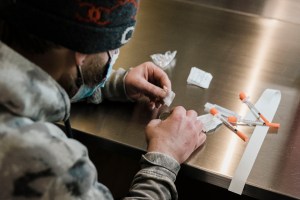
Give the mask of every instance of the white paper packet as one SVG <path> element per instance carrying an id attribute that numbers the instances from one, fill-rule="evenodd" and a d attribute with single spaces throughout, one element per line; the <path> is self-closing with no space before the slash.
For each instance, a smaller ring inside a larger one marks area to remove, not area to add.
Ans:
<path id="1" fill-rule="evenodd" d="M 165 104 L 165 105 L 170 106 L 173 101 L 173 100 L 175 97 L 175 93 L 173 91 L 169 91 L 168 93 L 168 97 L 167 95 L 163 100 Z"/>
<path id="2" fill-rule="evenodd" d="M 187 81 L 188 84 L 191 84 L 196 85 L 203 88 L 208 88 L 213 77 L 210 73 L 204 71 L 196 67 L 192 67 L 189 75 Z"/>

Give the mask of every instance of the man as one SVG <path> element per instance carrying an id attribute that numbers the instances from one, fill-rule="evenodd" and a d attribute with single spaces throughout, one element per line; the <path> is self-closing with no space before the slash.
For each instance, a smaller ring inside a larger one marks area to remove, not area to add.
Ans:
<path id="1" fill-rule="evenodd" d="M 128 71 L 120 69 L 113 71 L 112 66 L 118 54 L 118 49 L 130 40 L 135 24 L 135 20 L 138 4 L 138 0 L 53 0 L 49 1 L 33 0 L 3 0 L 0 4 L 1 25 L 0 32 L 0 158 L 0 199 L 113 199 L 109 189 L 97 181 L 97 173 L 94 166 L 89 159 L 86 148 L 76 140 L 67 138 L 63 132 L 53 123 L 68 120 L 70 113 L 70 102 L 76 102 L 84 99 L 98 104 L 105 98 L 109 100 L 137 100 L 142 96 L 148 97 L 153 104 L 158 106 L 171 88 L 171 84 L 166 74 L 151 62 L 144 63 Z M 202 124 L 196 119 L 197 113 L 192 110 L 185 110 L 182 106 L 174 107 L 171 115 L 166 119 L 162 121 L 158 119 L 150 121 L 145 130 L 148 144 L 147 153 L 141 157 L 141 169 L 134 178 L 126 199 L 178 199 L 174 182 L 181 164 L 205 141 L 206 137 L 202 132 Z"/>

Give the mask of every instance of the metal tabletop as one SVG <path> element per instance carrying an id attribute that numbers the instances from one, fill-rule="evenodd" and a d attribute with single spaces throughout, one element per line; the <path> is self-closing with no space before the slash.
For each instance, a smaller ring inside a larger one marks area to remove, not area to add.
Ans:
<path id="1" fill-rule="evenodd" d="M 239 113 L 245 112 L 246 107 L 239 99 L 239 91 L 246 91 L 254 103 L 266 88 L 281 90 L 282 99 L 272 122 L 278 122 L 282 125 L 277 132 L 269 132 L 263 143 L 245 186 L 243 194 L 261 199 L 276 198 L 291 198 L 300 199 L 300 55 L 300 25 L 285 21 L 254 16 L 188 3 L 183 1 L 165 0 L 142 0 L 140 7 L 136 29 L 133 37 L 128 44 L 121 48 L 121 53 L 114 67 L 122 67 L 126 69 L 151 60 L 150 55 L 170 51 L 177 51 L 176 60 L 176 65 L 166 70 L 172 82 L 172 88 L 176 96 L 171 106 L 181 105 L 188 109 L 195 109 L 199 115 L 205 114 L 203 105 L 207 102 L 214 103 Z M 120 144 L 133 149 L 145 151 L 146 147 L 144 128 L 149 121 L 156 116 L 157 110 L 151 111 L 145 100 L 135 103 L 105 102 L 99 105 L 91 105 L 73 104 L 71 115 L 72 127 L 86 133 L 106 139 L 116 145 Z M 197 150 L 184 165 L 183 169 L 186 174 L 198 179 L 227 189 L 247 145 L 223 125 L 214 133 L 208 136 L 205 145 Z M 212 74 L 213 78 L 208 89 L 186 84 L 190 69 L 194 66 Z M 250 138 L 254 129 L 250 127 L 246 127 L 242 129 Z"/>

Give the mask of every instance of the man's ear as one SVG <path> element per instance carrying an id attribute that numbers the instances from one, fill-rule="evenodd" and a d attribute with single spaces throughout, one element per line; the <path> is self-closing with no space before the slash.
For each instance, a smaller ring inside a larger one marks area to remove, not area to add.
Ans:
<path id="1" fill-rule="evenodd" d="M 75 52 L 75 61 L 76 65 L 80 65 L 79 66 L 83 65 L 84 62 L 86 57 L 87 57 L 87 54 L 83 54 L 78 52 Z"/>

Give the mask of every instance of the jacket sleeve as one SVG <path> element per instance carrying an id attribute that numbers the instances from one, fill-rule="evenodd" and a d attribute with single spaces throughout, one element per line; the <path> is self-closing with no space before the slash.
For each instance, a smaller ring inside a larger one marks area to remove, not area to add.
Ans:
<path id="1" fill-rule="evenodd" d="M 126 102 L 133 101 L 127 96 L 125 87 L 124 80 L 127 74 L 126 70 L 122 68 L 120 68 L 116 70 L 113 70 L 111 75 L 110 77 L 105 84 L 106 85 L 102 88 L 98 88 L 94 94 L 86 100 L 90 103 L 98 104 L 102 102 L 105 98 L 111 101 L 119 101 Z"/>
<path id="2" fill-rule="evenodd" d="M 151 199 L 170 200 L 170 199 L 174 200 L 178 199 L 178 196 L 175 184 L 176 177 L 180 168 L 179 163 L 174 159 L 166 155 L 159 153 L 155 152 L 151 152 L 142 156 L 141 161 L 141 169 L 135 176 L 130 189 L 128 196 L 124 198 L 124 200 L 137 199 Z"/>
<path id="3" fill-rule="evenodd" d="M 100 200 L 98 199 L 112 200 L 113 198 L 109 190 L 103 185 L 97 181 L 97 172 L 95 167 L 88 157 L 87 148 L 77 141 L 66 137 L 64 133 L 59 128 L 52 124 L 48 123 L 35 123 L 30 125 L 22 127 L 21 129 L 15 129 L 8 132 L 0 132 L 0 199 L 25 199 L 29 200 L 44 199 L 56 199 L 73 200 L 77 199 L 86 200 Z"/>

